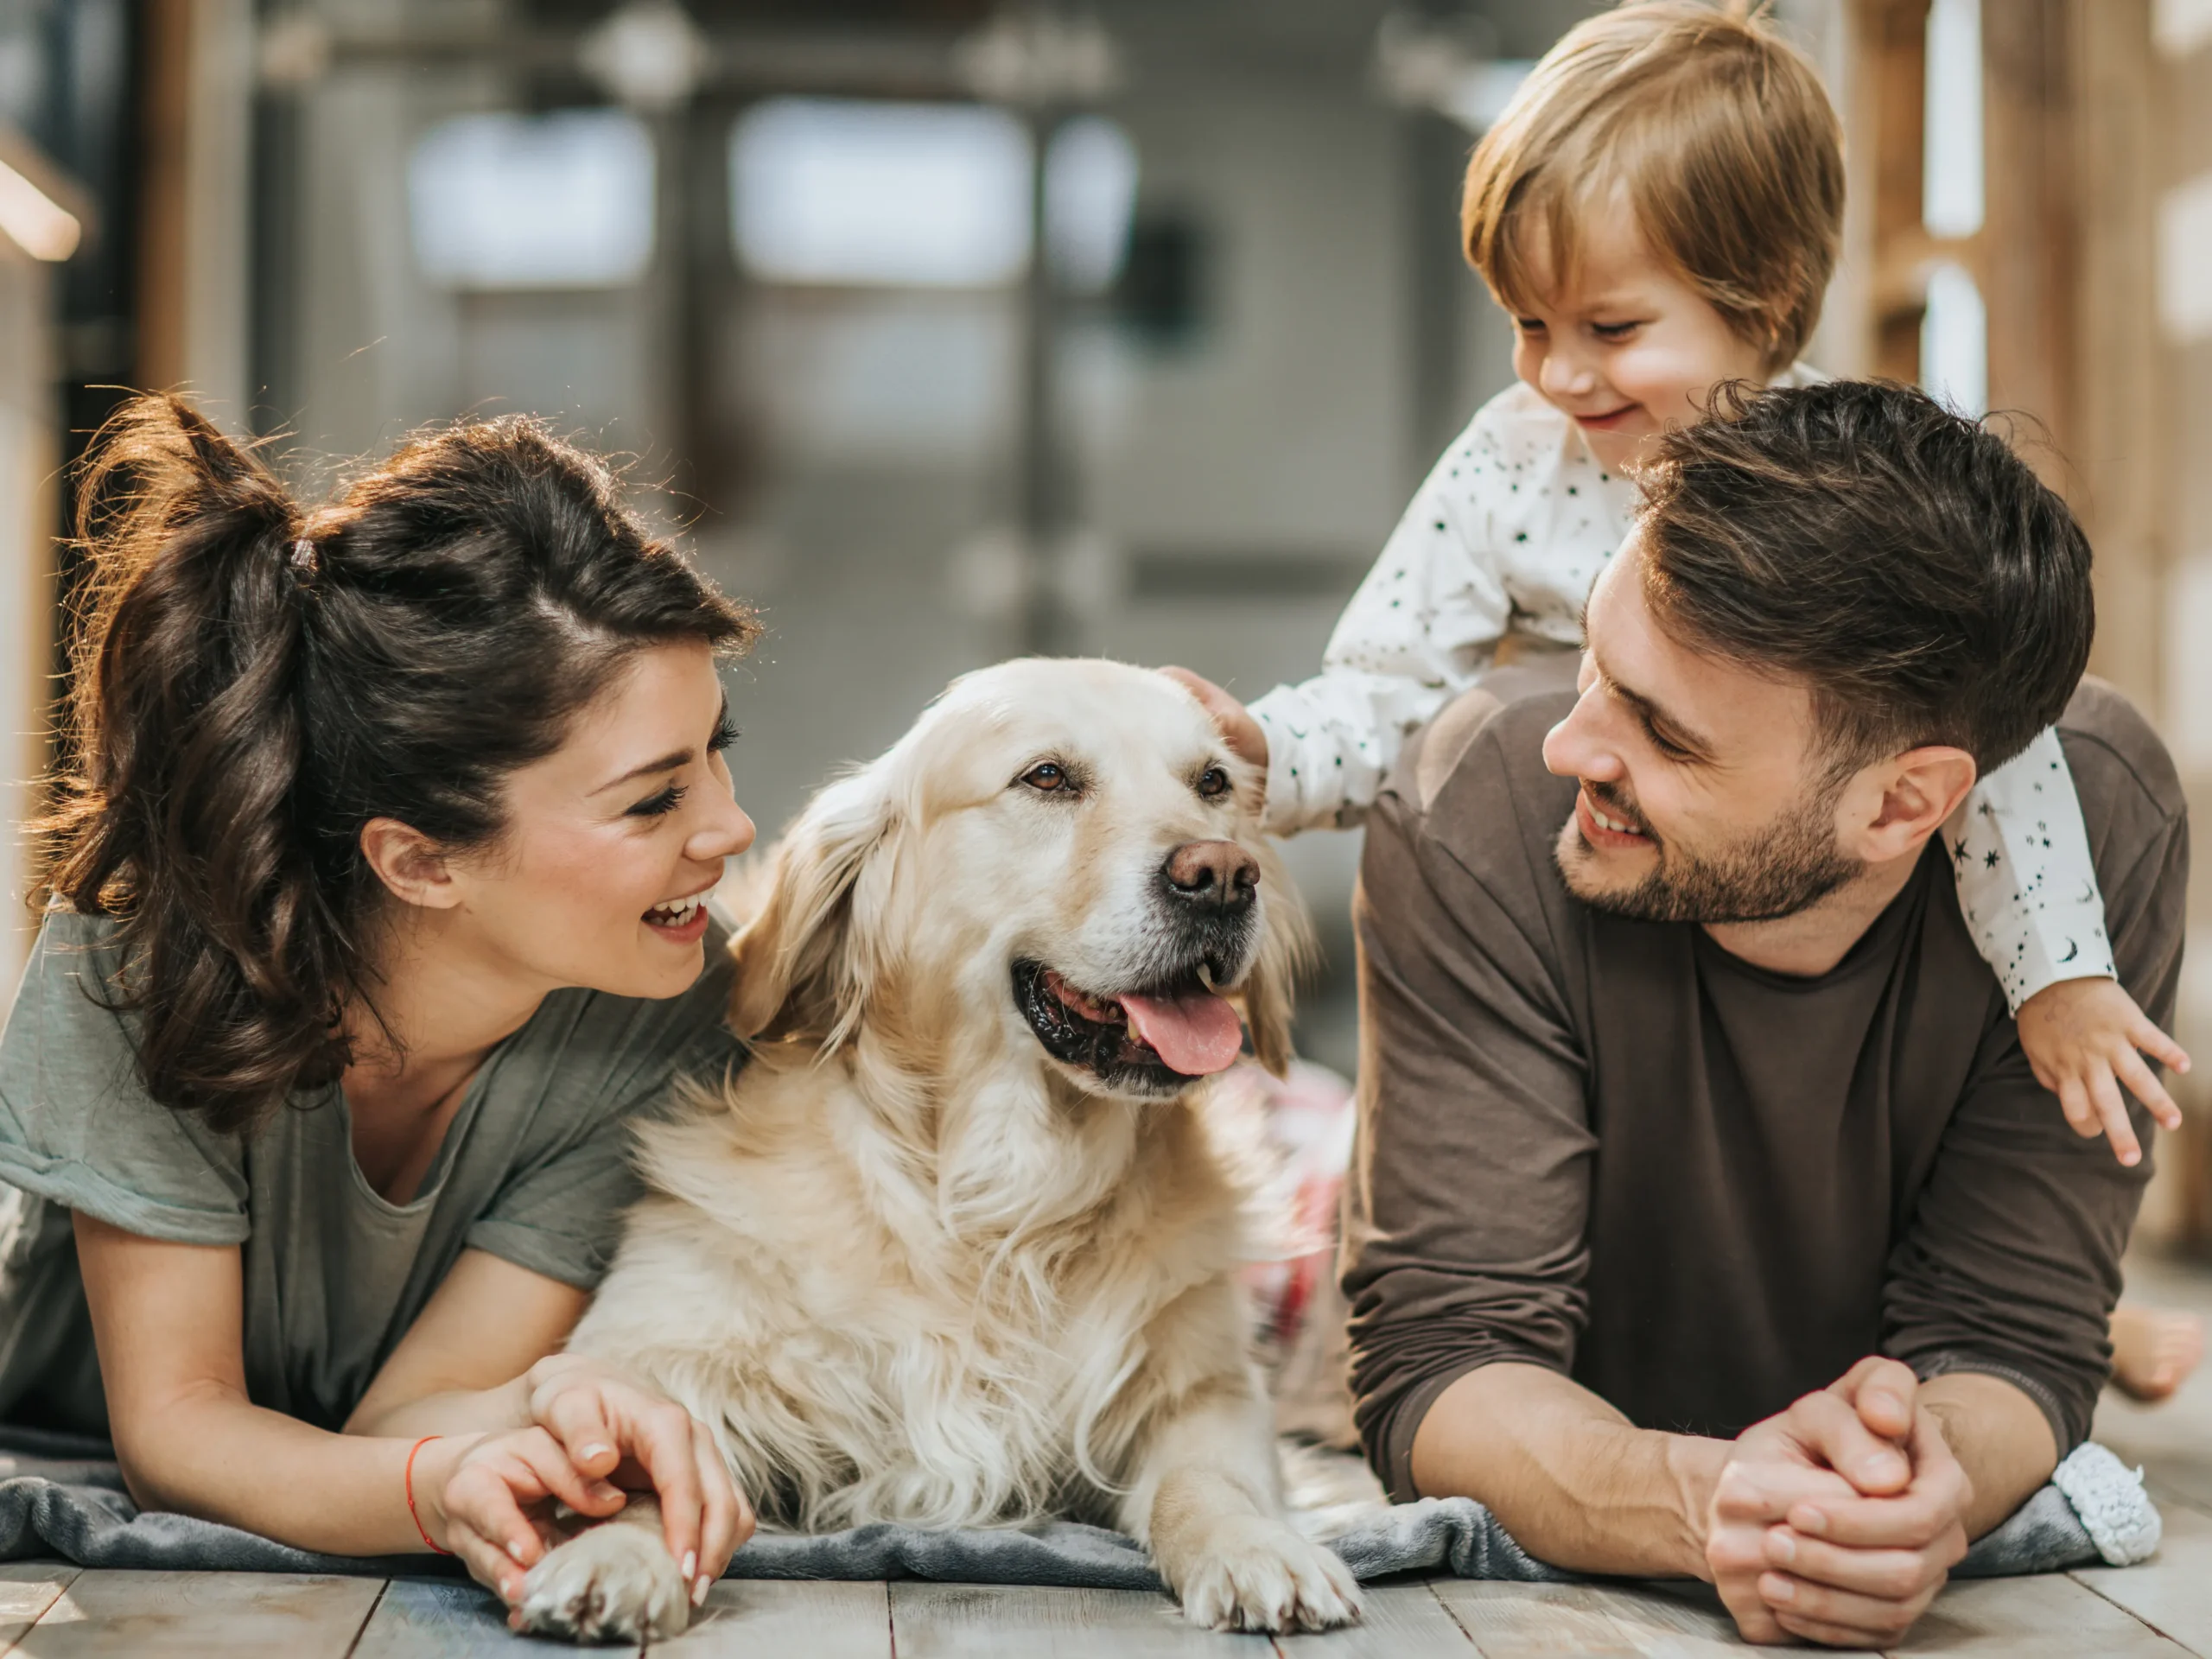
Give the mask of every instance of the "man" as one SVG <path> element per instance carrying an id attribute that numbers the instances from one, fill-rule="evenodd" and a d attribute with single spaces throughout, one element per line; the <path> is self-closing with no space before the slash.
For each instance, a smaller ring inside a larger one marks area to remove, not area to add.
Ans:
<path id="1" fill-rule="evenodd" d="M 1968 1541 L 2009 1514 L 2084 1437 L 2108 1358 L 2104 1337 L 2145 1173 L 2074 1134 L 2023 1058 L 2001 990 L 1963 925 L 1942 827 L 1983 773 L 2056 720 L 2082 801 L 2123 984 L 2162 1023 L 2170 1020 L 2179 966 L 2188 849 L 2181 790 L 2159 742 L 2115 693 L 2079 681 L 2093 629 L 2088 547 L 2069 512 L 1996 438 L 1902 387 L 1840 384 L 1769 392 L 1665 440 L 1636 531 L 1591 594 L 1578 696 L 1463 698 L 1406 753 L 1370 821 L 1357 912 L 1362 996 L 1361 1137 L 1349 1196 L 1345 1262 L 1360 1430 L 1395 1496 L 1472 1495 L 1538 1557 L 1591 1572 L 1711 1578 L 1746 1638 L 1886 1646 L 1923 1611 Z"/>

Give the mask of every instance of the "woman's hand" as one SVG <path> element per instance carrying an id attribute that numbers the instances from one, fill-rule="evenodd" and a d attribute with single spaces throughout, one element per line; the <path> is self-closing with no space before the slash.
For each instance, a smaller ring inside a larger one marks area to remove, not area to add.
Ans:
<path id="1" fill-rule="evenodd" d="M 441 1437 L 423 1444 L 416 1453 L 410 1483 L 416 1516 L 428 1538 L 461 1560 L 473 1575 L 511 1606 L 521 1598 L 525 1573 L 566 1535 L 555 1518 L 556 1503 L 591 1519 L 604 1519 L 620 1511 L 627 1499 L 610 1481 L 582 1474 L 559 1441 L 541 1427 L 502 1433 Z"/>
<path id="2" fill-rule="evenodd" d="M 685 1409 L 620 1369 L 577 1355 L 556 1354 L 537 1362 L 522 1380 L 531 1421 L 557 1441 L 579 1477 L 624 1490 L 652 1490 L 658 1498 L 666 1545 L 690 1586 L 696 1605 L 756 1525 L 753 1511 L 734 1484 L 711 1433 Z"/>

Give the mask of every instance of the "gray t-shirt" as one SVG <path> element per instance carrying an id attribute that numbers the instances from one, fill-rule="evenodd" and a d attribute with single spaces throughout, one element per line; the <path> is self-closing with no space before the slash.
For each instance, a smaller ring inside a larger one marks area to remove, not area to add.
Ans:
<path id="1" fill-rule="evenodd" d="M 325 1427 L 340 1427 L 464 1249 L 478 1249 L 566 1283 L 589 1288 L 604 1274 L 625 1207 L 640 1190 L 629 1165 L 630 1118 L 659 1109 L 685 1077 L 718 1080 L 743 1054 L 721 1022 L 731 972 L 721 918 L 709 925 L 706 973 L 682 996 L 652 1001 L 576 989 L 555 992 L 480 1068 L 415 1198 L 399 1205 L 378 1197 L 353 1162 L 348 1108 L 337 1085 L 299 1096 L 249 1139 L 217 1134 L 149 1097 L 135 1069 L 135 1019 L 102 1006 L 117 963 L 112 922 L 54 911 L 43 924 L 0 1041 L 0 1420 L 106 1433 L 105 1408 L 69 1215 L 77 1210 L 147 1238 L 243 1248 L 245 1373 L 253 1402 Z"/>

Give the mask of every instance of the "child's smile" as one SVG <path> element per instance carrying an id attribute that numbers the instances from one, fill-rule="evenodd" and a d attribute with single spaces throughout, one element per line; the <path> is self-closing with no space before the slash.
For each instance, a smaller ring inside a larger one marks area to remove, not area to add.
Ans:
<path id="1" fill-rule="evenodd" d="M 1573 266 L 1564 280 L 1542 283 L 1542 298 L 1516 315 L 1516 373 L 1554 407 L 1575 421 L 1601 464 L 1616 470 L 1631 462 L 1645 440 L 1669 426 L 1699 420 L 1715 385 L 1737 378 L 1764 384 L 1771 373 L 1762 350 L 1738 333 L 1727 317 L 1649 247 L 1630 208 L 1623 203 L 1597 213 L 1580 230 Z M 1547 260 L 1532 261 L 1541 275 Z"/>

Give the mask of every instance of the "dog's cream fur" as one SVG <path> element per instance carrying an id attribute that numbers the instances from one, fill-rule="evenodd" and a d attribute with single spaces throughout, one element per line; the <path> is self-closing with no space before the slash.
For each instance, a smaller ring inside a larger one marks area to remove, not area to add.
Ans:
<path id="1" fill-rule="evenodd" d="M 1289 979 L 1306 925 L 1257 830 L 1258 778 L 1229 755 L 1198 702 L 1160 675 L 1109 663 L 1022 661 L 959 680 L 888 755 L 823 790 L 781 844 L 761 907 L 736 939 L 733 1025 L 757 1037 L 757 1056 L 716 1098 L 643 1135 L 647 1198 L 571 1348 L 632 1366 L 713 1427 L 734 1474 L 771 1524 L 817 1530 L 885 1520 L 933 1528 L 1007 1525 L 1060 1515 L 1117 1526 L 1143 1540 L 1192 1621 L 1224 1629 L 1322 1629 L 1356 1617 L 1358 1592 L 1340 1562 L 1285 1522 L 1266 1395 L 1248 1356 L 1248 1315 L 1230 1275 L 1246 1253 L 1247 1151 L 1209 1112 L 1202 1083 L 1147 1098 L 1049 1056 L 1014 996 L 1013 963 L 1035 959 L 1095 994 L 1142 988 L 1180 950 L 1160 871 L 1179 846 L 1230 839 L 1260 861 L 1263 876 L 1243 959 L 1230 965 L 1260 1058 L 1279 1070 L 1288 1058 Z M 683 1586 L 654 1534 L 608 1524 L 563 1544 L 530 1573 L 523 1609 L 532 1627 L 574 1635 L 664 1635 L 684 1622 Z M 1047 793 L 1021 781 L 1041 761 L 1063 766 L 1070 785 Z M 1211 800 L 1196 785 L 1207 766 L 1226 769 L 1235 788 Z"/>

